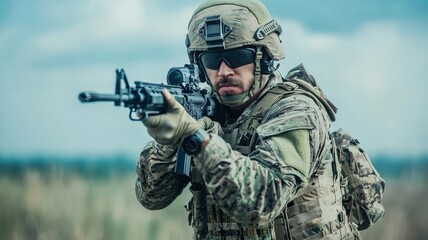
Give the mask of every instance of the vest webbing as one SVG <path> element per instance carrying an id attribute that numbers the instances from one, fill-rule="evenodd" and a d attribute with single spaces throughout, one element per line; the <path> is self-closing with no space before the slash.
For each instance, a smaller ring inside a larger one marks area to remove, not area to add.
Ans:
<path id="1" fill-rule="evenodd" d="M 281 215 L 276 218 L 274 222 L 265 227 L 254 229 L 245 228 L 225 214 L 216 205 L 211 196 L 207 195 L 205 199 L 206 205 L 204 210 L 207 214 L 206 223 L 207 231 L 213 236 L 220 236 L 224 239 L 234 239 L 238 236 L 257 236 L 276 235 L 276 239 L 319 239 L 331 237 L 335 239 L 354 239 L 342 207 L 342 197 L 340 187 L 340 179 L 336 176 L 337 162 L 333 160 L 330 142 L 321 156 L 323 164 L 311 177 L 307 186 L 301 189 L 298 194 L 288 205 Z M 321 109 L 326 109 L 325 104 L 329 104 L 328 100 L 320 101 L 316 91 L 309 91 L 301 87 L 298 81 L 286 81 L 268 91 L 251 107 L 251 113 L 239 119 L 236 123 L 228 124 L 223 128 L 225 141 L 229 143 L 233 149 L 247 155 L 253 150 L 259 140 L 256 131 L 267 111 L 273 104 L 286 97 L 296 94 L 302 94 L 311 98 Z M 327 111 L 331 120 L 335 119 L 334 115 L 335 109 L 330 107 Z M 201 209 L 201 205 L 195 207 Z"/>
<path id="2" fill-rule="evenodd" d="M 291 201 L 283 212 L 288 224 L 283 227 L 290 231 L 291 239 L 321 239 L 331 237 L 335 239 L 354 239 L 352 232 L 342 205 L 342 197 L 340 185 L 340 179 L 337 170 L 340 166 L 333 156 L 334 153 L 331 139 L 329 138 L 323 152 L 320 157 L 322 160 L 323 165 L 318 166 L 318 170 L 311 176 L 307 186 L 299 190 L 295 198 Z M 306 82 L 295 80 L 284 82 L 280 88 L 274 89 L 271 91 L 277 93 L 283 92 L 280 99 L 296 94 L 301 94 L 309 97 L 320 107 L 321 111 L 325 108 L 331 121 L 335 121 L 335 113 L 337 110 L 333 104 L 327 99 L 321 91 L 312 87 Z M 290 239 L 290 235 L 281 235 L 277 234 L 277 239 Z M 327 123 L 329 119 L 324 119 Z M 277 233 L 282 232 L 276 230 Z"/>

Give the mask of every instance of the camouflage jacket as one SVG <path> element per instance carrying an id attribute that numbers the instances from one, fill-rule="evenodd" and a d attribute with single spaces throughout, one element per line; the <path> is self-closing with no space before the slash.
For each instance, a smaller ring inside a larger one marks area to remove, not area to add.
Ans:
<path id="1" fill-rule="evenodd" d="M 262 104 L 262 109 L 258 103 L 265 101 L 267 93 L 274 92 L 284 80 L 276 71 L 263 93 L 236 119 L 228 119 L 223 127 L 226 136 L 211 135 L 211 139 L 203 152 L 194 158 L 195 167 L 200 171 L 204 184 L 202 189 L 191 189 L 196 192 L 202 191 L 204 195 L 203 199 L 192 199 L 206 206 L 191 210 L 196 239 L 243 239 L 276 239 L 273 221 L 283 214 L 285 207 L 297 197 L 302 195 L 301 190 L 306 188 L 316 172 L 332 166 L 331 147 L 328 132 L 331 118 L 322 106 L 311 98 L 303 94 L 297 94 L 287 97 L 279 97 L 274 101 Z M 175 161 L 175 149 L 150 142 L 141 153 L 137 168 L 138 179 L 136 185 L 137 198 L 143 206 L 149 209 L 160 209 L 169 205 L 182 191 L 189 180 L 177 177 L 173 172 Z M 306 236 L 295 234 L 292 239 L 302 239 Z M 325 230 L 317 228 L 317 232 L 308 233 L 314 235 Z M 258 119 L 254 117 L 260 111 L 264 112 Z M 246 140 L 248 148 L 241 146 Z M 235 133 L 234 129 L 241 129 L 241 132 Z M 319 181 L 317 176 L 314 181 Z"/>

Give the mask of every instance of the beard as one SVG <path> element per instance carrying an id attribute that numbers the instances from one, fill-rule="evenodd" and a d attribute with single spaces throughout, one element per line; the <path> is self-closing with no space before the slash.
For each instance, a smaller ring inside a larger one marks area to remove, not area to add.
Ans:
<path id="1" fill-rule="evenodd" d="M 240 89 L 244 89 L 244 84 L 240 81 L 231 77 L 226 77 L 228 78 L 220 78 L 218 82 L 215 84 L 214 89 L 215 89 L 217 93 L 219 89 L 224 86 L 228 86 L 239 87 Z M 224 93 L 224 96 L 231 96 L 236 95 L 236 93 L 232 91 L 228 91 Z"/>

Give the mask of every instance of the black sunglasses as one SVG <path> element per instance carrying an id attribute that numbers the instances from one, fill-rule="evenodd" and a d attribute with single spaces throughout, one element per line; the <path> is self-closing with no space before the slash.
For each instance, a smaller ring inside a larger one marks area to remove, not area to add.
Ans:
<path id="1" fill-rule="evenodd" d="M 218 70 L 222 61 L 224 61 L 228 66 L 232 68 L 236 68 L 247 64 L 254 63 L 255 59 L 255 50 L 251 48 L 238 48 L 234 49 L 216 52 L 204 52 L 199 55 L 199 60 L 205 68 L 214 70 Z"/>

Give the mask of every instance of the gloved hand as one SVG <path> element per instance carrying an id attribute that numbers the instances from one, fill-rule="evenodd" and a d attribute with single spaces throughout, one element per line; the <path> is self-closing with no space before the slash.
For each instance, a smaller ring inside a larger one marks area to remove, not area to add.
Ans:
<path id="1" fill-rule="evenodd" d="M 199 125 L 199 127 L 205 130 L 210 134 L 216 134 L 220 136 L 221 138 L 223 135 L 223 131 L 221 126 L 218 122 L 214 121 L 207 117 L 203 117 L 199 119 L 198 118 L 197 122 Z"/>
<path id="2" fill-rule="evenodd" d="M 143 120 L 143 124 L 147 127 L 149 135 L 153 137 L 155 140 L 157 142 L 164 145 L 169 145 L 175 147 L 179 146 L 185 137 L 194 133 L 200 128 L 196 120 L 187 113 L 181 104 L 177 102 L 173 96 L 169 93 L 167 89 L 163 89 L 162 93 L 168 105 L 168 109 L 166 113 L 159 115 L 149 117 Z"/>

